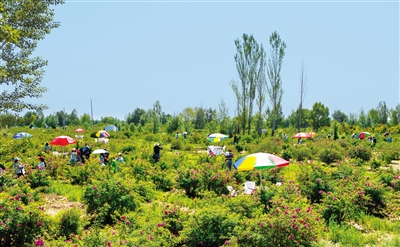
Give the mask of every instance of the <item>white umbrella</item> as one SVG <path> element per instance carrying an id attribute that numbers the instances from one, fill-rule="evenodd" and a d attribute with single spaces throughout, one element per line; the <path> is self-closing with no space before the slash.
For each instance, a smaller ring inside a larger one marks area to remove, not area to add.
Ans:
<path id="1" fill-rule="evenodd" d="M 97 149 L 93 151 L 92 154 L 103 154 L 109 152 L 107 150 L 101 149 Z"/>

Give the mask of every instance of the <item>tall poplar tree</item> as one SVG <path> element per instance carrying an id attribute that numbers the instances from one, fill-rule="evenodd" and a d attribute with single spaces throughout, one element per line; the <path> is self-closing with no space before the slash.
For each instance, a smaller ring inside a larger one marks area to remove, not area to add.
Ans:
<path id="1" fill-rule="evenodd" d="M 281 71 L 286 45 L 284 41 L 282 41 L 278 33 L 275 30 L 271 35 L 269 40 L 271 47 L 271 53 L 268 62 L 268 68 L 267 72 L 269 81 L 267 89 L 272 107 L 271 113 L 273 114 L 273 118 L 271 136 L 274 136 L 275 131 L 276 127 L 277 117 L 278 116 L 283 93 L 281 75 Z"/>

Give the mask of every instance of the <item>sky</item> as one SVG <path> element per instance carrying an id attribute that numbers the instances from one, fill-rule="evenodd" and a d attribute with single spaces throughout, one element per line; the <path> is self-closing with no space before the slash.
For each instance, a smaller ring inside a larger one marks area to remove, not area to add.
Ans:
<path id="1" fill-rule="evenodd" d="M 50 108 L 45 111 L 46 115 L 65 110 L 69 114 L 75 108 L 80 116 L 93 110 L 94 119 L 110 116 L 123 120 L 137 108 L 151 109 L 158 99 L 165 114 L 177 115 L 188 107 L 217 108 L 224 101 L 231 116 L 235 115 L 236 98 L 230 84 L 231 80 L 239 80 L 234 59 L 236 52 L 234 41 L 241 38 L 244 33 L 253 35 L 259 44 L 263 45 L 269 57 L 270 53 L 269 37 L 276 30 L 286 45 L 281 73 L 283 90 L 282 109 L 285 117 L 298 107 L 300 95 L 300 75 L 303 63 L 305 69 L 307 90 L 303 106 L 311 110 L 313 103 L 320 102 L 329 108 L 331 115 L 336 109 L 348 114 L 376 108 L 380 101 L 384 101 L 389 108 L 395 108 L 400 99 L 399 74 L 399 1 L 393 1 L 184 1 L 92 1 L 66 0 L 65 4 L 55 7 L 55 20 L 62 24 L 38 44 L 35 54 L 49 61 L 41 86 L 49 88 L 42 98 L 29 101 L 47 104 Z"/>

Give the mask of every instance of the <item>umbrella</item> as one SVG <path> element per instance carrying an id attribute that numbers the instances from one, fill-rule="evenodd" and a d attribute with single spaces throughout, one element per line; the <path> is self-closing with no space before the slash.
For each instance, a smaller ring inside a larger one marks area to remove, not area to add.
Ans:
<path id="1" fill-rule="evenodd" d="M 312 135 L 308 133 L 301 132 L 296 134 L 291 138 L 312 138 Z"/>
<path id="2" fill-rule="evenodd" d="M 241 158 L 234 163 L 234 167 L 239 171 L 254 170 L 264 170 L 268 169 L 277 168 L 289 165 L 289 161 L 286 160 L 280 157 L 267 153 L 255 153 L 253 154 L 247 155 Z"/>
<path id="3" fill-rule="evenodd" d="M 72 138 L 68 136 L 59 136 L 55 138 L 50 142 L 51 145 L 60 146 L 64 146 L 75 143 L 77 142 Z"/>
<path id="4" fill-rule="evenodd" d="M 85 131 L 83 129 L 79 128 L 77 129 L 75 129 L 74 132 L 78 132 L 83 133 Z"/>
<path id="5" fill-rule="evenodd" d="M 108 151 L 103 149 L 97 149 L 93 151 L 92 154 L 101 154 L 108 153 Z"/>
<path id="6" fill-rule="evenodd" d="M 269 153 L 253 153 L 255 154 L 250 154 L 243 157 L 238 160 L 234 163 L 234 167 L 239 171 L 258 170 L 263 170 L 275 168 L 278 168 L 289 165 L 289 161 L 286 160 L 282 158 Z M 261 183 L 261 172 L 260 174 L 260 185 Z"/>
<path id="7" fill-rule="evenodd" d="M 211 142 L 218 142 L 229 138 L 229 136 L 223 134 L 217 133 L 213 133 L 215 134 L 210 134 L 207 139 Z"/>
<path id="8" fill-rule="evenodd" d="M 370 137 L 368 136 L 373 136 L 368 132 L 361 132 L 357 135 L 359 139 L 364 139 Z"/>
<path id="9" fill-rule="evenodd" d="M 20 133 L 16 133 L 12 138 L 17 139 L 27 138 L 31 138 L 32 136 L 31 134 L 24 132 L 18 132 Z"/>
<path id="10" fill-rule="evenodd" d="M 97 132 L 96 135 L 97 137 L 102 138 L 106 138 L 110 136 L 108 132 L 104 130 L 101 130 Z"/>

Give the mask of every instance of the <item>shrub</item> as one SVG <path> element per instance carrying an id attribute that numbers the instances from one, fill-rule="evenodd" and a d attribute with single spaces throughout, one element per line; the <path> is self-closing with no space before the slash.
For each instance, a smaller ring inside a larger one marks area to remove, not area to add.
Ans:
<path id="1" fill-rule="evenodd" d="M 131 210 L 135 210 L 138 206 L 138 204 L 130 186 L 115 179 L 108 179 L 87 188 L 84 193 L 83 200 L 87 205 L 87 213 L 94 214 L 95 218 L 101 223 L 108 223 L 108 224 L 113 222 L 112 217 L 116 212 L 122 214 Z"/>
<path id="2" fill-rule="evenodd" d="M 59 236 L 63 236 L 69 238 L 71 234 L 77 234 L 80 232 L 81 228 L 80 224 L 81 212 L 78 208 L 74 207 L 72 208 L 71 208 L 61 212 L 59 231 Z"/>
<path id="3" fill-rule="evenodd" d="M 318 212 L 310 207 L 305 209 L 283 204 L 278 205 L 271 209 L 270 213 L 266 215 L 264 214 L 258 217 L 244 221 L 243 224 L 240 228 L 235 228 L 234 236 L 227 241 L 230 243 L 239 243 L 240 246 L 247 246 L 251 247 L 266 246 L 313 246 L 317 243 L 319 235 L 323 230 L 324 224 Z"/>
<path id="4" fill-rule="evenodd" d="M 47 174 L 46 171 L 41 171 L 39 170 L 28 174 L 27 178 L 27 182 L 30 183 L 30 186 L 32 189 L 43 186 L 47 186 L 51 183 L 50 182 L 46 175 Z"/>
<path id="5" fill-rule="evenodd" d="M 236 226 L 239 226 L 240 221 L 238 214 L 227 214 L 228 208 L 221 206 L 211 206 L 206 207 L 198 211 L 195 216 L 188 221 L 184 228 L 182 232 L 186 238 L 186 246 L 196 247 L 198 246 L 211 247 L 220 246 L 224 244 L 234 233 L 233 232 Z"/>
<path id="6" fill-rule="evenodd" d="M 351 147 L 350 148 L 348 152 L 348 156 L 351 158 L 358 158 L 364 161 L 368 161 L 370 160 L 372 155 L 372 151 L 371 148 L 363 145 L 360 145 Z"/>
<path id="7" fill-rule="evenodd" d="M 380 161 L 376 159 L 373 159 L 369 161 L 369 166 L 372 167 L 370 168 L 374 170 L 380 167 L 381 165 L 381 161 Z"/>
<path id="8" fill-rule="evenodd" d="M 342 159 L 342 154 L 337 151 L 333 149 L 327 148 L 321 151 L 319 155 L 319 159 L 323 162 L 327 163 L 325 164 L 330 164 L 334 162 L 338 161 Z"/>
<path id="9" fill-rule="evenodd" d="M 281 157 L 284 159 L 289 161 L 292 157 L 292 153 L 289 151 L 291 150 L 285 149 L 282 153 Z"/>
<path id="10" fill-rule="evenodd" d="M 307 160 L 312 158 L 311 151 L 308 147 L 305 147 L 305 145 L 297 145 L 296 147 L 292 149 L 292 153 L 294 158 L 298 161 L 302 161 Z"/>
<path id="11" fill-rule="evenodd" d="M 178 186 L 182 189 L 184 189 L 187 196 L 191 198 L 197 197 L 199 188 L 202 186 L 203 181 L 200 173 L 198 169 L 188 169 L 184 171 L 178 171 L 178 176 L 177 180 Z"/>

